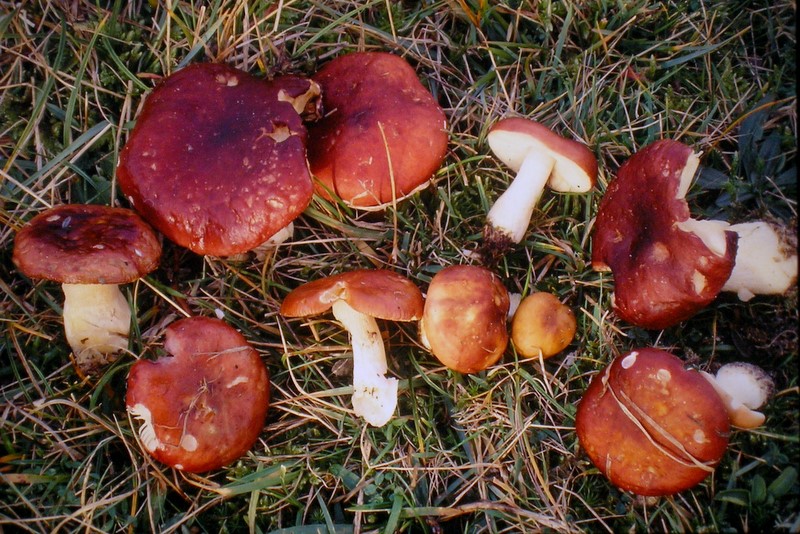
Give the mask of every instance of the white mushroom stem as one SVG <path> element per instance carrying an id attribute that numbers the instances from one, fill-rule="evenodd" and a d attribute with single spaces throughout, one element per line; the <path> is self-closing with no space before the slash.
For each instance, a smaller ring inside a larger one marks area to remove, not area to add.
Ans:
<path id="1" fill-rule="evenodd" d="M 715 376 L 702 371 L 700 372 L 716 390 L 726 407 L 732 424 L 741 428 L 750 429 L 763 425 L 766 415 L 756 410 L 766 403 L 774 387 L 772 379 L 759 367 L 743 362 L 735 362 L 721 367 Z"/>
<path id="2" fill-rule="evenodd" d="M 783 294 L 797 281 L 798 261 L 796 248 L 787 243 L 775 226 L 765 221 L 752 222 L 730 225 L 729 230 L 735 231 L 739 235 L 737 252 L 733 272 L 723 287 L 723 291 L 736 292 L 740 300 L 747 301 L 756 295 Z"/>
<path id="3" fill-rule="evenodd" d="M 82 355 L 88 351 L 105 355 L 127 349 L 131 318 L 131 312 L 128 302 L 116 284 L 63 284 L 62 288 L 65 296 L 63 307 L 63 316 L 66 338 L 82 368 Z"/>
<path id="4" fill-rule="evenodd" d="M 515 177 L 509 187 L 496 201 L 491 208 L 487 216 L 488 224 L 497 231 L 508 236 L 511 241 L 519 244 L 523 239 L 529 225 L 532 214 L 542 195 L 555 163 L 555 159 L 546 154 L 539 152 L 530 152 L 523 161 Z"/>
<path id="5" fill-rule="evenodd" d="M 388 369 L 383 341 L 377 323 L 374 318 L 357 311 L 342 300 L 337 300 L 332 306 L 333 315 L 349 333 L 353 352 L 353 393 L 352 400 L 354 412 L 365 419 L 371 425 L 379 427 L 387 423 L 394 413 L 397 403 L 398 381 L 394 378 L 384 376 Z"/>

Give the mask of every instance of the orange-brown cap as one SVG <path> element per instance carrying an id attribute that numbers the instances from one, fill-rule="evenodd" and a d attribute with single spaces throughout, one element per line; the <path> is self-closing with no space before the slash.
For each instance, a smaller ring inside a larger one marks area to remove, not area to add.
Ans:
<path id="1" fill-rule="evenodd" d="M 154 361 L 138 360 L 129 372 L 126 404 L 128 411 L 142 423 L 138 433 L 146 450 L 160 462 L 188 472 L 202 472 L 216 469 L 236 460 L 251 448 L 263 428 L 269 403 L 270 384 L 267 369 L 257 353 L 241 334 L 221 320 L 202 317 L 193 317 L 175 322 L 167 328 L 164 347 L 171 355 Z"/>
<path id="2" fill-rule="evenodd" d="M 248 251 L 263 243 L 302 213 L 310 201 L 313 191 L 305 150 L 306 130 L 299 113 L 318 95 L 319 87 L 309 80 L 293 77 L 282 77 L 266 81 L 226 65 L 203 63 L 186 67 L 167 77 L 148 96 L 127 142 L 121 153 L 117 174 L 122 191 L 138 211 L 170 240 L 199 254 L 226 256 Z"/>
<path id="3" fill-rule="evenodd" d="M 652 348 L 641 348 L 619 357 L 594 377 L 579 403 L 575 423 L 580 444 L 596 467 L 618 487 L 644 496 L 667 495 L 688 489 L 705 479 L 716 467 L 727 447 L 730 428 L 726 408 L 712 386 L 699 372 L 685 368 L 681 360 L 668 352 Z"/>
<path id="4" fill-rule="evenodd" d="M 421 337 L 436 358 L 447 367 L 460 373 L 476 373 L 489 367 L 499 360 L 505 351 L 508 342 L 507 317 L 509 306 L 508 292 L 497 275 L 483 267 L 466 265 L 444 267 L 432 279 L 427 292 L 423 317 L 420 326 Z"/>
<path id="5" fill-rule="evenodd" d="M 346 272 L 304 284 L 291 291 L 285 298 L 281 306 L 281 314 L 288 317 L 303 317 L 324 313 L 338 300 L 342 300 L 358 312 L 380 319 L 398 321 L 409 321 L 418 320 L 422 316 L 424 301 L 419 288 L 409 279 L 392 271 L 363 269 Z"/>
<path id="6" fill-rule="evenodd" d="M 448 138 L 445 114 L 429 91 L 421 84 L 413 68 L 401 57 L 381 52 L 360 52 L 341 55 L 327 64 L 312 77 L 321 87 L 325 117 L 309 126 L 308 158 L 313 175 L 322 183 L 317 186 L 317 193 L 329 198 L 328 189 L 352 206 L 365 209 L 379 209 L 395 200 L 399 200 L 426 186 L 434 173 L 438 170 L 446 154 Z"/>
<path id="7" fill-rule="evenodd" d="M 547 292 L 536 292 L 529 295 L 521 301 L 513 317 L 512 324 L 512 340 L 517 351 L 525 357 L 536 357 L 541 353 L 542 358 L 548 358 L 564 350 L 573 340 L 577 325 L 575 317 L 571 309 L 560 301 L 555 295 Z"/>
<path id="8" fill-rule="evenodd" d="M 16 234 L 12 261 L 22 273 L 32 278 L 45 279 L 67 284 L 120 284 L 134 281 L 157 267 L 161 253 L 161 244 L 154 230 L 132 210 L 96 205 L 67 204 L 54 207 L 37 215 Z"/>

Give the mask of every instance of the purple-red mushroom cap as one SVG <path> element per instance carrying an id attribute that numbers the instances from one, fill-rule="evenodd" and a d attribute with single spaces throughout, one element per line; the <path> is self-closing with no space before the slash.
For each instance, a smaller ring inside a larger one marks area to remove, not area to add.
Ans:
<path id="1" fill-rule="evenodd" d="M 121 152 L 117 173 L 120 187 L 135 209 L 170 240 L 199 254 L 218 256 L 229 256 L 252 250 L 283 229 L 303 212 L 312 198 L 313 188 L 306 155 L 306 129 L 301 116 L 319 100 L 319 87 L 311 80 L 290 76 L 264 80 L 224 64 L 202 63 L 188 66 L 164 78 L 147 97 L 127 142 Z"/>

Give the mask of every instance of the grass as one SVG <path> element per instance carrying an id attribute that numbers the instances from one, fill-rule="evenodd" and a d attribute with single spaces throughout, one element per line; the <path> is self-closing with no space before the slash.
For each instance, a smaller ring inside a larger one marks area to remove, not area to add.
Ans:
<path id="1" fill-rule="evenodd" d="M 0 2 L 0 386 L 0 530 L 35 532 L 347 532 L 730 531 L 800 530 L 797 316 L 797 292 L 743 303 L 725 295 L 690 321 L 663 331 L 645 331 L 623 323 L 609 310 L 614 278 L 589 269 L 592 223 L 599 199 L 618 166 L 640 147 L 663 137 L 676 138 L 703 152 L 704 168 L 690 194 L 696 215 L 739 221 L 770 216 L 796 228 L 796 8 L 794 2 L 637 1 L 535 2 L 467 0 L 412 1 L 94 2 Z M 61 292 L 55 283 L 31 281 L 16 273 L 10 260 L 15 231 L 41 209 L 65 202 L 125 204 L 115 184 L 114 167 L 143 100 L 157 78 L 196 60 L 225 61 L 260 76 L 312 73 L 331 58 L 353 50 L 385 50 L 405 56 L 445 109 L 449 123 L 451 150 L 429 189 L 382 214 L 362 214 L 317 198 L 297 222 L 296 238 L 265 260 L 202 258 L 167 243 L 160 270 L 125 289 L 138 318 L 129 353 L 97 377 L 81 377 L 72 367 L 60 320 Z M 580 331 L 565 353 L 545 362 L 523 361 L 509 348 L 500 365 L 472 377 L 447 371 L 419 346 L 414 325 L 385 324 L 391 369 L 401 380 L 400 407 L 386 428 L 369 428 L 350 414 L 346 337 L 329 316 L 310 322 L 283 319 L 277 313 L 282 296 L 303 281 L 358 267 L 385 267 L 404 273 L 424 289 L 435 272 L 449 264 L 473 263 L 488 207 L 510 182 L 509 172 L 489 152 L 485 134 L 493 121 L 510 114 L 526 115 L 591 146 L 602 166 L 597 191 L 587 195 L 546 194 L 523 244 L 507 255 L 497 269 L 511 292 L 553 291 L 575 310 Z M 703 370 L 740 359 L 760 364 L 776 377 L 777 388 L 762 429 L 733 432 L 729 451 L 713 476 L 692 490 L 664 499 L 641 498 L 616 490 L 593 468 L 579 447 L 573 425 L 576 404 L 592 375 L 616 355 L 644 344 L 666 347 Z M 261 438 L 247 455 L 227 468 L 198 477 L 163 468 L 142 452 L 124 408 L 125 375 L 136 358 L 160 355 L 163 326 L 184 314 L 213 315 L 218 310 L 257 347 L 272 374 L 272 403 Z"/>

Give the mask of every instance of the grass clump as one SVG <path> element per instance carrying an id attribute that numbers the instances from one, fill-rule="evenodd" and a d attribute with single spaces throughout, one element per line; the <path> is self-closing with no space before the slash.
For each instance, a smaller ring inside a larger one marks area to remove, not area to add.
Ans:
<path id="1" fill-rule="evenodd" d="M 0 2 L 0 40 L 0 528 L 33 532 L 348 532 L 725 531 L 799 530 L 797 294 L 742 303 L 724 296 L 689 322 L 657 333 L 623 324 L 609 311 L 613 280 L 589 268 L 592 225 L 598 202 L 619 165 L 640 147 L 663 137 L 677 138 L 703 152 L 704 168 L 690 194 L 698 215 L 738 221 L 768 216 L 796 226 L 796 8 L 792 2 L 487 2 L 480 0 L 219 2 Z M 16 229 L 47 206 L 68 202 L 124 204 L 114 181 L 115 163 L 145 96 L 158 78 L 197 60 L 223 61 L 265 78 L 284 73 L 309 75 L 334 56 L 356 50 L 383 50 L 405 56 L 446 111 L 451 150 L 430 188 L 381 215 L 366 215 L 318 198 L 296 223 L 296 237 L 264 261 L 202 258 L 167 243 L 160 270 L 125 290 L 139 320 L 128 354 L 97 377 L 80 376 L 72 367 L 60 320 L 61 293 L 56 284 L 27 280 L 15 271 L 10 259 Z M 413 278 L 423 289 L 438 270 L 450 264 L 473 263 L 488 208 L 509 184 L 510 173 L 490 154 L 485 139 L 489 125 L 508 114 L 526 115 L 592 147 L 601 163 L 598 190 L 586 196 L 546 193 L 523 243 L 504 257 L 497 269 L 511 292 L 552 291 L 572 306 L 578 320 L 578 336 L 564 354 L 544 363 L 518 359 L 510 347 L 500 365 L 479 375 L 463 376 L 447 371 L 419 346 L 414 325 L 385 324 L 390 369 L 401 379 L 398 415 L 384 428 L 370 428 L 350 415 L 347 336 L 329 320 L 286 321 L 277 314 L 283 296 L 303 281 L 359 267 L 388 267 Z M 714 475 L 694 489 L 669 498 L 644 499 L 616 490 L 593 468 L 579 448 L 574 429 L 575 404 L 594 373 L 616 355 L 640 345 L 666 346 L 704 370 L 739 358 L 762 365 L 776 378 L 777 394 L 766 409 L 767 425 L 752 432 L 734 431 L 728 453 Z M 250 453 L 225 469 L 198 477 L 166 469 L 143 454 L 124 408 L 125 377 L 135 358 L 160 355 L 163 327 L 178 316 L 218 312 L 259 350 L 272 373 L 273 397 L 266 428 Z"/>

